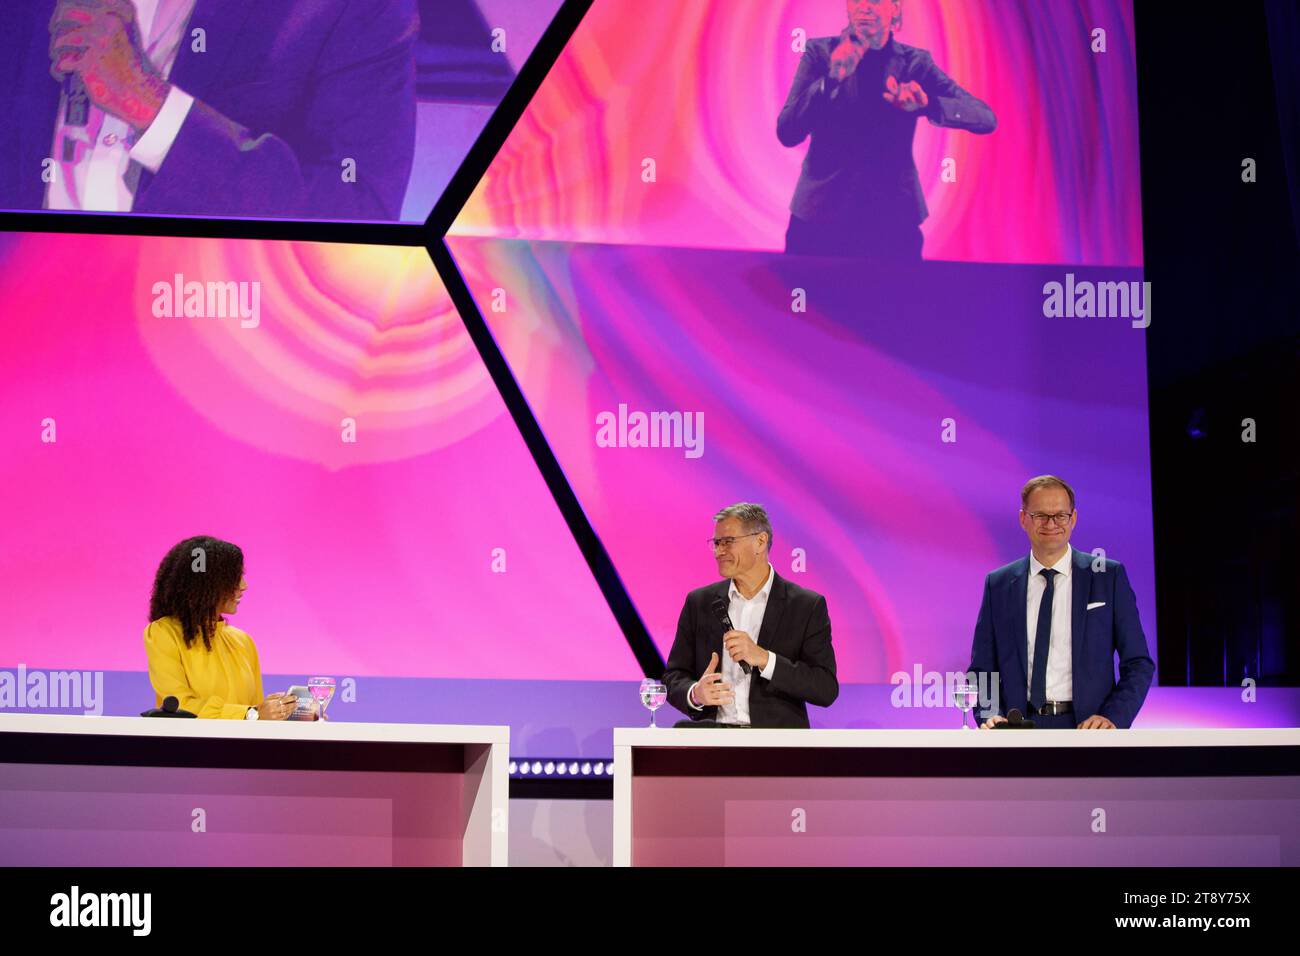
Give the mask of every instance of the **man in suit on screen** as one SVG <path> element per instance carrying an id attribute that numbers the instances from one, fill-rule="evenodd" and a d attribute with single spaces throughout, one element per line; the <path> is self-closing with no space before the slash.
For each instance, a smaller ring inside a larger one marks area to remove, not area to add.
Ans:
<path id="1" fill-rule="evenodd" d="M 794 728 L 809 728 L 807 705 L 831 706 L 839 692 L 826 598 L 779 577 L 768 561 L 773 532 L 767 512 L 758 504 L 740 503 L 718 511 L 710 544 L 722 581 L 689 592 L 682 610 L 664 676 L 670 702 L 693 720 L 712 720 L 724 725 Z"/>
<path id="2" fill-rule="evenodd" d="M 8 145 L 0 148 L 0 208 L 177 214 L 397 220 L 413 163 L 416 116 L 414 49 L 420 27 L 414 0 L 21 0 L 0 12 L 0 101 L 10 122 Z"/>
<path id="3" fill-rule="evenodd" d="M 1078 519 L 1073 489 L 1059 477 L 1048 475 L 1033 478 L 1022 488 L 1021 526 L 1030 540 L 1031 554 L 988 574 L 976 627 L 970 669 L 983 682 L 997 672 L 999 691 L 981 727 L 987 729 L 1004 722 L 1012 708 L 1045 728 L 1113 729 L 1130 727 L 1146 696 L 1155 669 L 1138 616 L 1135 594 L 1122 564 L 1070 548 L 1069 539 Z M 1119 658 L 1119 680 L 1115 680 L 1115 657 Z"/>
<path id="4" fill-rule="evenodd" d="M 809 39 L 777 122 L 777 137 L 784 146 L 793 147 L 812 137 L 790 207 L 791 215 L 786 236 L 786 252 L 793 254 L 872 257 L 897 261 L 920 260 L 923 240 L 919 225 L 929 214 L 911 149 L 918 118 L 924 116 L 934 125 L 985 134 L 994 131 L 997 120 L 989 106 L 960 87 L 937 66 L 929 52 L 897 42 L 893 34 L 902 26 L 903 0 L 846 0 L 848 24 L 838 36 Z"/>

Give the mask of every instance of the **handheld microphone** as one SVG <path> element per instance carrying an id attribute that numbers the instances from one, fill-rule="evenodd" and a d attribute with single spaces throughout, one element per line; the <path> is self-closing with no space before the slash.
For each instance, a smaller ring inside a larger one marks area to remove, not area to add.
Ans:
<path id="1" fill-rule="evenodd" d="M 66 100 L 66 106 L 64 122 L 67 127 L 84 127 L 88 126 L 89 102 L 88 91 L 79 73 L 69 72 L 63 78 L 63 90 Z"/>
<path id="2" fill-rule="evenodd" d="M 714 600 L 713 609 L 725 631 L 733 630 L 734 628 L 729 616 L 727 601 L 719 597 Z M 742 670 L 747 676 L 753 671 L 751 665 L 746 661 L 740 661 L 739 663 Z"/>

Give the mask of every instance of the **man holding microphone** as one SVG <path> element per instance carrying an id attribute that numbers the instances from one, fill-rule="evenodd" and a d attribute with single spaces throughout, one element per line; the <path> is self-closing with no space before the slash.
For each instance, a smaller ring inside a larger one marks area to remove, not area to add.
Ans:
<path id="1" fill-rule="evenodd" d="M 773 528 L 762 505 L 741 502 L 718 511 L 709 544 L 723 581 L 690 591 L 684 603 L 664 677 L 670 702 L 694 721 L 709 720 L 721 725 L 778 728 L 808 728 L 807 704 L 831 706 L 839 692 L 826 598 L 779 577 L 769 562 Z"/>
<path id="2" fill-rule="evenodd" d="M 916 126 L 920 116 L 937 126 L 988 135 L 997 127 L 993 109 L 958 85 L 937 66 L 929 52 L 897 42 L 895 35 L 902 25 L 903 0 L 846 0 L 847 24 L 838 36 L 809 39 L 777 122 L 777 139 L 788 148 L 811 139 L 791 204 L 785 252 L 800 255 L 861 256 L 893 261 L 921 260 L 923 239 L 919 225 L 929 214 L 912 150 Z"/>

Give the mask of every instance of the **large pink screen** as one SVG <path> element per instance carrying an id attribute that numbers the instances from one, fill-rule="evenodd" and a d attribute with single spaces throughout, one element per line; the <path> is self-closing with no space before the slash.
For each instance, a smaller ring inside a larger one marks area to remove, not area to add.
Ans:
<path id="1" fill-rule="evenodd" d="M 215 534 L 243 547 L 250 590 L 233 622 L 254 636 L 264 673 L 328 673 L 418 677 L 620 679 L 638 675 L 634 660 L 424 250 L 201 239 L 30 235 L 0 239 L 0 300 L 6 305 L 6 343 L 0 376 L 0 483 L 6 500 L 0 528 L 0 665 L 142 671 L 149 591 L 158 561 L 171 545 L 192 534 Z M 185 281 L 261 282 L 257 323 L 237 317 L 164 317 L 155 284 L 174 285 L 177 273 Z M 355 442 L 343 441 L 345 418 L 356 421 Z"/>

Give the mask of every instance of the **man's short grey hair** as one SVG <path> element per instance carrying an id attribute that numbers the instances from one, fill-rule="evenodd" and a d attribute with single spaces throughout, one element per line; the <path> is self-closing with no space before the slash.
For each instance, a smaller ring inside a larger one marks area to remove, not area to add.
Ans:
<path id="1" fill-rule="evenodd" d="M 772 526 L 768 514 L 762 505 L 754 503 L 740 502 L 724 508 L 714 515 L 714 523 L 730 518 L 735 518 L 740 520 L 747 534 L 756 534 L 763 531 L 767 534 L 767 551 L 771 549 L 773 534 Z"/>

